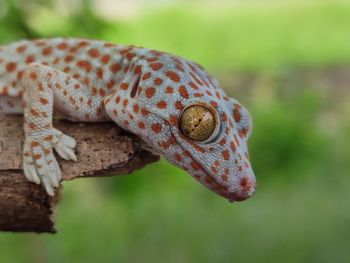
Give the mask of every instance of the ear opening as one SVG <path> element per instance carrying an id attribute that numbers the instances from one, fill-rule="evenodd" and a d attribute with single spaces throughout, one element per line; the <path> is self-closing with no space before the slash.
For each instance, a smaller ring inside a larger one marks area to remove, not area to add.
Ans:
<path id="1" fill-rule="evenodd" d="M 141 81 L 141 75 L 138 75 L 133 83 L 130 94 L 130 97 L 133 98 L 136 96 L 138 90 L 140 79 Z"/>

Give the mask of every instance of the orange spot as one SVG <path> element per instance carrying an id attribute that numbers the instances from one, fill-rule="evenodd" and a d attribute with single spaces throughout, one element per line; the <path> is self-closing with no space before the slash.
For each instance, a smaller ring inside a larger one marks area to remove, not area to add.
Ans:
<path id="1" fill-rule="evenodd" d="M 114 79 L 111 79 L 107 84 L 108 89 L 111 89 L 115 86 L 116 82 Z"/>
<path id="2" fill-rule="evenodd" d="M 76 100 L 71 96 L 69 98 L 70 102 L 74 105 L 76 104 Z"/>
<path id="3" fill-rule="evenodd" d="M 31 72 L 29 76 L 30 79 L 34 81 L 35 80 L 36 80 L 38 76 L 37 75 L 35 72 Z"/>
<path id="4" fill-rule="evenodd" d="M 97 95 L 97 88 L 96 87 L 92 87 L 92 95 L 95 96 Z"/>
<path id="5" fill-rule="evenodd" d="M 151 127 L 154 132 L 158 134 L 159 133 L 161 132 L 162 128 L 161 124 L 157 123 L 156 124 L 152 124 L 152 126 Z"/>
<path id="6" fill-rule="evenodd" d="M 99 79 L 103 79 L 104 73 L 104 72 L 102 68 L 98 68 L 96 74 Z"/>
<path id="7" fill-rule="evenodd" d="M 141 70 L 141 66 L 139 65 L 137 65 L 134 70 L 134 74 L 139 75 L 140 75 L 142 71 Z"/>
<path id="8" fill-rule="evenodd" d="M 196 171 L 201 169 L 201 165 L 196 162 L 192 161 L 194 162 L 191 162 L 191 165 L 192 169 L 196 170 Z"/>
<path id="9" fill-rule="evenodd" d="M 7 96 L 8 96 L 9 90 L 8 92 L 8 87 L 6 86 L 3 88 L 2 95 Z"/>
<path id="10" fill-rule="evenodd" d="M 139 111 L 139 105 L 138 104 L 134 104 L 133 107 L 133 111 L 136 113 L 140 112 Z"/>
<path id="11" fill-rule="evenodd" d="M 160 109 L 166 109 L 167 107 L 167 103 L 165 101 L 161 101 L 157 103 L 157 107 Z"/>
<path id="12" fill-rule="evenodd" d="M 205 153 L 205 149 L 200 146 L 196 144 L 193 145 L 193 146 L 196 151 L 203 153 Z"/>
<path id="13" fill-rule="evenodd" d="M 116 46 L 115 44 L 110 43 L 106 43 L 105 42 L 104 47 L 109 48 Z"/>
<path id="14" fill-rule="evenodd" d="M 102 97 L 106 96 L 105 95 L 105 90 L 102 88 L 100 88 L 99 91 L 99 95 Z"/>
<path id="15" fill-rule="evenodd" d="M 149 111 L 145 108 L 141 108 L 141 113 L 143 116 L 147 116 L 149 113 Z"/>
<path id="16" fill-rule="evenodd" d="M 251 186 L 251 183 L 248 177 L 244 177 L 240 180 L 240 184 L 241 186 L 243 191 L 247 191 L 246 192 L 250 190 Z"/>
<path id="17" fill-rule="evenodd" d="M 25 63 L 28 64 L 33 63 L 35 60 L 35 56 L 31 55 L 30 55 L 26 58 Z"/>
<path id="18" fill-rule="evenodd" d="M 126 56 L 128 60 L 131 60 L 135 55 L 136 54 L 131 53 L 127 53 Z"/>
<path id="19" fill-rule="evenodd" d="M 31 147 L 38 147 L 40 144 L 36 141 L 32 141 L 31 143 Z"/>
<path id="20" fill-rule="evenodd" d="M 36 117 L 40 115 L 39 114 L 36 110 L 32 109 L 31 110 L 31 114 Z"/>
<path id="21" fill-rule="evenodd" d="M 36 127 L 34 123 L 29 123 L 28 126 L 30 129 L 35 129 Z"/>
<path id="22" fill-rule="evenodd" d="M 180 110 L 183 109 L 184 106 L 183 105 L 181 102 L 182 101 L 176 101 L 175 105 L 176 109 Z"/>
<path id="23" fill-rule="evenodd" d="M 210 103 L 213 107 L 217 108 L 218 107 L 218 103 L 214 101 L 211 101 Z"/>
<path id="24" fill-rule="evenodd" d="M 189 95 L 186 88 L 185 89 L 185 85 L 184 87 L 183 85 L 179 87 L 179 92 L 182 97 L 186 99 L 190 98 L 189 97 Z"/>
<path id="25" fill-rule="evenodd" d="M 207 95 L 212 96 L 212 93 L 210 91 L 206 90 L 205 93 L 206 91 Z"/>
<path id="26" fill-rule="evenodd" d="M 144 122 L 140 121 L 139 123 L 138 121 L 138 127 L 141 129 L 145 129 L 145 126 Z"/>
<path id="27" fill-rule="evenodd" d="M 117 96 L 115 100 L 116 104 L 119 104 L 121 98 L 119 97 L 121 96 Z"/>
<path id="28" fill-rule="evenodd" d="M 172 94 L 174 91 L 175 90 L 171 87 L 167 87 L 166 89 L 166 93 Z"/>
<path id="29" fill-rule="evenodd" d="M 72 55 L 67 55 L 65 58 L 65 62 L 69 63 L 73 61 L 74 60 L 74 56 Z"/>
<path id="30" fill-rule="evenodd" d="M 211 166 L 211 168 L 212 172 L 216 174 L 217 172 L 218 174 L 218 170 L 215 166 Z"/>
<path id="31" fill-rule="evenodd" d="M 65 42 L 61 42 L 63 43 L 58 44 L 57 48 L 60 50 L 64 50 L 68 48 L 70 46 Z"/>
<path id="32" fill-rule="evenodd" d="M 46 98 L 40 97 L 39 100 L 42 105 L 47 105 L 49 102 Z"/>
<path id="33" fill-rule="evenodd" d="M 154 81 L 155 85 L 161 85 L 163 82 L 163 80 L 159 78 L 156 78 Z"/>
<path id="34" fill-rule="evenodd" d="M 23 78 L 24 72 L 25 71 L 19 71 L 17 75 L 17 78 L 20 80 Z"/>
<path id="35" fill-rule="evenodd" d="M 113 73 L 116 73 L 121 70 L 121 66 L 117 63 L 114 63 L 116 64 L 112 64 L 110 67 L 110 71 Z"/>
<path id="36" fill-rule="evenodd" d="M 18 47 L 17 47 L 16 51 L 21 54 L 22 53 L 27 49 L 27 46 L 26 45 L 22 45 Z"/>
<path id="37" fill-rule="evenodd" d="M 35 160 L 37 160 L 41 159 L 42 155 L 40 154 L 35 154 L 34 157 Z"/>
<path id="38" fill-rule="evenodd" d="M 16 70 L 17 66 L 17 64 L 12 62 L 10 64 L 9 62 L 6 66 L 7 71 L 10 72 L 14 72 Z"/>
<path id="39" fill-rule="evenodd" d="M 152 62 L 154 62 L 159 59 L 156 57 L 150 57 L 152 58 L 147 58 L 146 61 L 147 61 L 151 63 Z"/>
<path id="40" fill-rule="evenodd" d="M 172 114 L 169 118 L 170 123 L 173 125 L 177 125 L 178 121 L 178 120 L 177 116 L 173 115 Z"/>
<path id="41" fill-rule="evenodd" d="M 108 64 L 108 62 L 109 62 L 111 58 L 110 55 L 103 55 L 101 58 L 101 62 L 104 64 Z"/>
<path id="42" fill-rule="evenodd" d="M 44 56 L 48 56 L 52 54 L 52 49 L 53 51 L 52 47 L 47 47 L 43 49 L 42 53 Z"/>
<path id="43" fill-rule="evenodd" d="M 241 119 L 241 115 L 238 108 L 234 108 L 233 111 L 233 115 L 236 122 L 239 122 Z"/>
<path id="44" fill-rule="evenodd" d="M 123 82 L 120 84 L 120 88 L 123 90 L 127 90 L 129 86 L 129 84 L 125 82 Z"/>
<path id="45" fill-rule="evenodd" d="M 156 71 L 160 70 L 163 66 L 163 64 L 161 63 L 151 63 L 150 66 L 152 69 L 152 70 Z"/>
<path id="46" fill-rule="evenodd" d="M 151 88 L 147 88 L 145 92 L 147 98 L 152 98 L 153 97 L 155 93 L 155 90 L 152 86 Z"/>
<path id="47" fill-rule="evenodd" d="M 236 146 L 234 142 L 232 140 L 230 143 L 231 150 L 234 152 L 236 151 Z"/>
<path id="48" fill-rule="evenodd" d="M 193 89 L 198 90 L 198 85 L 192 82 L 189 83 L 189 84 Z"/>
<path id="49" fill-rule="evenodd" d="M 143 75 L 142 80 L 146 80 L 150 78 L 151 77 L 151 73 L 149 72 L 147 72 Z"/>
<path id="50" fill-rule="evenodd" d="M 226 174 L 222 175 L 221 177 L 223 181 L 227 181 L 228 179 L 228 175 Z"/>
<path id="51" fill-rule="evenodd" d="M 223 146 L 226 144 L 226 141 L 224 137 L 222 140 L 221 139 L 219 143 L 222 147 Z"/>
<path id="52" fill-rule="evenodd" d="M 225 150 L 223 152 L 222 150 L 222 155 L 225 160 L 229 160 L 230 156 L 230 155 L 229 151 Z"/>
<path id="53" fill-rule="evenodd" d="M 83 69 L 87 71 L 88 72 L 92 71 L 93 68 L 90 62 L 82 60 L 79 60 L 76 64 L 78 67 Z"/>
<path id="54" fill-rule="evenodd" d="M 88 52 L 89 56 L 93 58 L 96 58 L 100 56 L 100 54 L 99 50 L 98 50 L 94 48 L 92 50 L 91 48 Z"/>
<path id="55" fill-rule="evenodd" d="M 205 95 L 202 93 L 194 93 L 194 96 L 197 97 L 202 97 Z"/>
<path id="56" fill-rule="evenodd" d="M 124 99 L 123 102 L 123 107 L 125 108 L 128 104 L 128 100 L 126 99 Z"/>
<path id="57" fill-rule="evenodd" d="M 180 78 L 178 74 L 173 71 L 168 71 L 166 74 L 166 76 L 172 80 L 172 81 L 176 82 L 180 82 Z"/>
<path id="58" fill-rule="evenodd" d="M 49 135 L 45 137 L 44 140 L 45 141 L 51 142 L 53 140 L 53 136 L 51 135 Z"/>
<path id="59" fill-rule="evenodd" d="M 175 153 L 174 158 L 176 161 L 181 162 L 182 161 L 182 157 L 177 153 Z"/>

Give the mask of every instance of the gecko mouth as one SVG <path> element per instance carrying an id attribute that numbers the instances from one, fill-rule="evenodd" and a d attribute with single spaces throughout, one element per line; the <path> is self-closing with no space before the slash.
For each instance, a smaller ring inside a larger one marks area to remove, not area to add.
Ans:
<path id="1" fill-rule="evenodd" d="M 231 202 L 239 201 L 243 201 L 249 198 L 254 194 L 256 185 L 255 180 L 253 181 L 246 179 L 244 183 L 241 179 L 241 185 L 242 190 L 238 190 L 232 189 L 217 182 L 214 176 L 209 172 L 193 157 L 191 153 L 189 153 L 189 157 L 193 160 L 192 168 L 196 167 L 198 170 L 192 170 L 190 173 L 195 179 L 217 194 L 227 199 Z M 178 142 L 179 146 L 180 144 L 183 151 L 184 150 L 181 144 Z M 195 173 L 200 171 L 201 175 Z M 176 136 L 173 136 L 175 140 L 176 140 Z M 248 178 L 247 176 L 242 178 Z"/>
<path id="2" fill-rule="evenodd" d="M 216 181 L 213 177 L 213 176 L 206 172 L 204 168 L 202 166 L 201 170 L 202 172 L 206 177 L 203 182 L 201 181 L 195 175 L 194 177 L 203 184 L 210 189 L 219 195 L 227 199 L 231 202 L 239 201 L 243 201 L 249 198 L 254 194 L 255 190 L 255 181 L 253 182 L 251 186 L 249 186 L 249 191 L 248 189 L 241 191 L 243 190 L 231 190 L 227 187 L 217 182 Z M 209 180 L 206 178 L 210 178 Z"/>
<path id="3" fill-rule="evenodd" d="M 237 190 L 232 189 L 231 192 L 229 188 L 217 182 L 214 176 L 202 166 L 194 156 L 190 152 L 186 151 L 181 140 L 178 139 L 178 134 L 171 129 L 171 124 L 164 118 L 162 118 L 167 125 L 168 125 L 171 135 L 184 153 L 185 151 L 190 159 L 193 160 L 193 164 L 197 167 L 197 170 L 191 169 L 190 174 L 198 181 L 217 194 L 227 199 L 231 202 L 239 201 L 243 201 L 251 197 L 255 191 L 255 185 L 254 181 L 249 191 L 242 190 L 244 191 Z M 198 174 L 199 170 L 202 174 L 200 175 Z M 156 115 L 159 117 L 161 116 Z"/>

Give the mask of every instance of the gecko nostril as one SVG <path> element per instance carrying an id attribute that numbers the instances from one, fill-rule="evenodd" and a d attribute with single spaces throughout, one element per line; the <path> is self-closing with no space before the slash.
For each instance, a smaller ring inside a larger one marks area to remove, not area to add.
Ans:
<path id="1" fill-rule="evenodd" d="M 254 181 L 251 180 L 246 176 L 244 177 L 240 180 L 240 186 L 241 186 L 243 191 L 246 192 L 250 191 L 250 190 L 254 185 Z"/>
<path id="2" fill-rule="evenodd" d="M 138 77 L 134 83 L 131 90 L 130 97 L 133 98 L 136 96 L 139 84 L 141 77 L 142 76 L 138 76 Z"/>

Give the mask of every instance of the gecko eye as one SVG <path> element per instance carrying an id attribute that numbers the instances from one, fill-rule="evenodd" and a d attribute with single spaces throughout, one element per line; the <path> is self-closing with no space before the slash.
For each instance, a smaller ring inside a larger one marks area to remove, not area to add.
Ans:
<path id="1" fill-rule="evenodd" d="M 211 106 L 200 104 L 199 103 L 190 105 L 184 109 L 181 115 L 180 120 L 180 129 L 184 136 L 192 140 L 200 142 L 207 142 L 214 138 L 217 134 L 218 128 L 218 120 L 216 112 Z"/>

